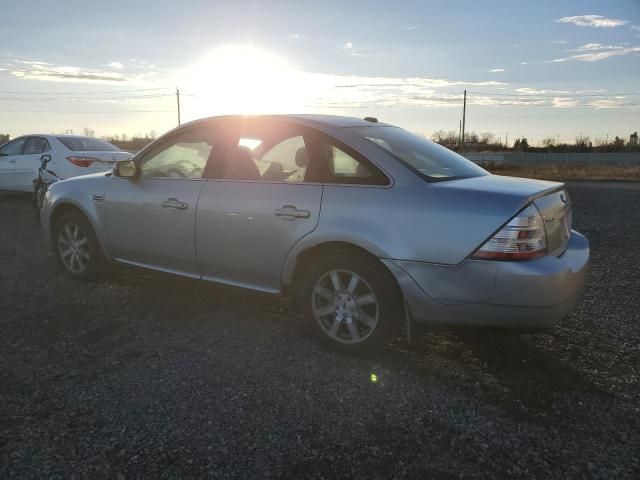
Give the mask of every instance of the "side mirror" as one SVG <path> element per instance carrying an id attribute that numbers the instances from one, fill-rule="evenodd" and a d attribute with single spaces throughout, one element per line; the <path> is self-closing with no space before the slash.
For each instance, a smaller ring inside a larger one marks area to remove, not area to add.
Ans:
<path id="1" fill-rule="evenodd" d="M 113 169 L 114 176 L 125 178 L 132 178 L 136 176 L 138 172 L 136 164 L 133 160 L 122 160 L 116 162 Z"/>
<path id="2" fill-rule="evenodd" d="M 51 160 L 51 155 L 47 154 L 45 154 L 40 157 L 40 159 L 42 167 L 45 167 Z"/>

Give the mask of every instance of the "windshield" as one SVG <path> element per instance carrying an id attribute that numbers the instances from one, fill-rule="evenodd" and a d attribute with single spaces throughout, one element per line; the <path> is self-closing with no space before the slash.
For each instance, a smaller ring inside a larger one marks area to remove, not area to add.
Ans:
<path id="1" fill-rule="evenodd" d="M 379 146 L 401 161 L 414 169 L 422 175 L 434 180 L 441 180 L 482 176 L 488 174 L 485 170 L 458 154 L 436 143 L 397 127 L 378 126 L 370 127 L 353 127 L 349 128 L 368 140 Z"/>
<path id="2" fill-rule="evenodd" d="M 111 143 L 98 139 L 87 137 L 57 137 L 57 139 L 65 145 L 69 149 L 73 151 L 120 151 L 120 149 Z"/>

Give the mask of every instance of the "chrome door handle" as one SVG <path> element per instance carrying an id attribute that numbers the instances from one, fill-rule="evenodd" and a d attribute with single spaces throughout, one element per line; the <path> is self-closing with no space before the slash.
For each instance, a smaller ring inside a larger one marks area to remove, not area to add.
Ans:
<path id="1" fill-rule="evenodd" d="M 306 210 L 299 210 L 293 205 L 284 205 L 283 207 L 275 210 L 274 212 L 276 216 L 282 217 L 285 219 L 306 218 L 310 218 L 310 212 Z"/>
<path id="2" fill-rule="evenodd" d="M 162 203 L 162 207 L 164 208 L 183 209 L 187 209 L 189 205 L 185 202 L 181 202 L 179 201 L 175 198 L 170 198 L 163 202 Z"/>

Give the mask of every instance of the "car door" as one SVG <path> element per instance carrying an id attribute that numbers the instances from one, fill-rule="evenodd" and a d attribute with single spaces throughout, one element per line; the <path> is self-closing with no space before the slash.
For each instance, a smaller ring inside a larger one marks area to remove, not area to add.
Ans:
<path id="1" fill-rule="evenodd" d="M 15 165 L 17 160 L 21 155 L 24 146 L 27 140 L 27 137 L 20 137 L 4 145 L 0 150 L 0 190 L 17 190 L 17 184 L 15 174 Z"/>
<path id="2" fill-rule="evenodd" d="M 195 225 L 198 197 L 205 183 L 202 175 L 209 157 L 215 153 L 215 127 L 208 124 L 180 130 L 163 140 L 136 159 L 138 176 L 130 179 L 114 177 L 108 186 L 103 199 L 107 232 L 106 237 L 107 249 L 116 261 L 199 278 L 195 249 Z"/>
<path id="3" fill-rule="evenodd" d="M 37 136 L 33 136 L 28 138 L 22 153 L 22 155 L 18 156 L 15 163 L 15 181 L 18 190 L 25 191 L 33 191 L 33 182 L 37 177 L 37 173 L 41 163 L 41 157 L 44 152 L 50 150 L 46 138 Z"/>
<path id="4" fill-rule="evenodd" d="M 225 131 L 227 149 L 207 180 L 199 200 L 196 222 L 196 246 L 201 273 L 204 279 L 271 292 L 279 292 L 281 285 L 281 272 L 286 255 L 296 242 L 315 229 L 318 222 L 323 185 L 315 181 L 317 176 L 309 143 L 308 132 L 294 124 L 261 120 L 246 120 Z"/>

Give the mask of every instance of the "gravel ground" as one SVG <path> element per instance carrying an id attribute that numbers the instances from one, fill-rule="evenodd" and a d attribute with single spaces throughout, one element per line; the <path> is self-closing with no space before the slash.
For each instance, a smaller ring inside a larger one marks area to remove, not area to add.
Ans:
<path id="1" fill-rule="evenodd" d="M 178 279 L 121 272 L 94 285 L 69 280 L 42 246 L 37 222 L 26 197 L 0 193 L 0 478 L 241 478 L 262 477 L 291 478 L 452 478 L 456 477 L 587 478 L 638 478 L 640 474 L 640 390 L 638 380 L 640 361 L 640 220 L 640 184 L 584 183 L 570 185 L 576 227 L 591 239 L 593 261 L 588 286 L 578 310 L 548 334 L 516 335 L 474 332 L 424 332 L 410 348 L 401 340 L 374 359 L 351 358 L 323 350 L 287 309 L 269 297 Z"/>

